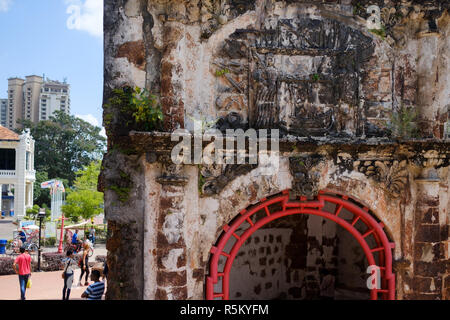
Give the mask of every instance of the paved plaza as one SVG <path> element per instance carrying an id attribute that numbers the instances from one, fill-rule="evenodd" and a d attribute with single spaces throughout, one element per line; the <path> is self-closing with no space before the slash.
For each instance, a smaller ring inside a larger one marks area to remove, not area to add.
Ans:
<path id="1" fill-rule="evenodd" d="M 63 279 L 61 277 L 62 269 L 61 271 L 47 272 L 32 272 L 32 287 L 27 289 L 26 296 L 27 300 L 61 300 L 62 298 Z M 0 277 L 0 300 L 20 300 L 20 293 L 18 277 L 17 275 L 5 275 Z M 8 218 L 0 220 L 0 239 L 11 239 L 13 230 L 17 229 L 16 225 L 12 224 L 12 219 L 8 217 Z M 87 287 L 87 286 L 76 287 L 78 281 L 81 270 L 76 268 L 70 299 L 73 300 L 82 300 L 81 295 Z M 95 257 L 98 255 L 106 255 L 107 252 L 104 244 L 99 244 L 95 246 L 94 255 L 88 260 L 91 262 L 95 262 Z M 56 252 L 58 247 L 48 247 L 42 248 L 42 252 Z M 34 253 L 32 256 L 33 260 L 37 260 L 37 257 Z"/>
<path id="2" fill-rule="evenodd" d="M 62 300 L 63 279 L 61 277 L 62 271 L 55 271 L 53 272 L 33 272 L 31 277 L 32 281 L 32 287 L 26 291 L 26 300 Z M 17 275 L 8 275 L 4 276 L 0 276 L 0 300 L 20 300 L 20 291 L 18 277 Z M 84 300 L 81 295 L 87 287 L 87 286 L 76 287 L 81 270 L 77 269 L 74 276 L 74 284 L 71 291 L 70 300 Z M 104 296 L 102 298 L 104 301 Z"/>

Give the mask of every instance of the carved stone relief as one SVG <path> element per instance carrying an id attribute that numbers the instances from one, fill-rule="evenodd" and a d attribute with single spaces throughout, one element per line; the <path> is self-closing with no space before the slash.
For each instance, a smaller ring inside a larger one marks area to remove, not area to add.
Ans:
<path id="1" fill-rule="evenodd" d="M 386 41 L 391 45 L 402 47 L 406 44 L 408 36 L 412 37 L 416 36 L 420 37 L 429 34 L 435 34 L 439 33 L 437 25 L 437 21 L 450 6 L 449 1 L 427 1 L 413 0 L 389 1 L 379 0 L 375 1 L 371 0 L 353 0 L 355 14 L 367 19 L 369 15 L 366 10 L 369 5 L 377 5 L 381 8 L 380 13 L 381 23 L 386 34 Z"/>
<path id="2" fill-rule="evenodd" d="M 356 170 L 362 173 L 380 183 L 383 188 L 394 198 L 398 198 L 404 193 L 408 180 L 407 160 L 398 161 L 400 160 L 364 160 L 362 161 L 356 161 L 354 164 Z"/>
<path id="3" fill-rule="evenodd" d="M 221 75 L 218 79 L 216 104 L 219 115 L 232 111 L 239 112 L 252 128 L 261 128 L 280 129 L 286 133 L 304 136 L 318 136 L 342 134 L 355 135 L 363 130 L 362 112 L 359 112 L 361 95 L 359 91 L 363 66 L 373 54 L 374 46 L 372 39 L 353 28 L 331 19 L 315 19 L 304 16 L 290 19 L 267 18 L 260 29 L 239 29 L 225 41 L 217 59 L 213 63 L 218 69 L 212 69 Z"/>
<path id="4" fill-rule="evenodd" d="M 320 175 L 319 171 L 317 167 L 323 159 L 321 156 L 314 155 L 316 156 L 309 156 L 289 157 L 289 166 L 291 174 L 293 178 L 292 186 L 292 190 L 296 195 L 300 196 L 304 196 L 311 197 L 317 195 L 319 188 Z"/>
<path id="5" fill-rule="evenodd" d="M 177 164 L 172 161 L 170 153 L 166 153 L 157 155 L 153 154 L 147 154 L 147 161 L 151 163 L 158 161 L 162 166 L 161 175 L 156 179 L 158 183 L 162 184 L 177 185 L 185 185 L 188 181 L 188 177 L 184 176 L 183 169 L 183 164 Z"/>
<path id="6" fill-rule="evenodd" d="M 239 176 L 245 174 L 249 172 L 257 167 L 257 165 L 247 164 L 237 165 L 230 165 L 213 164 L 209 165 L 201 165 L 199 173 L 199 188 L 202 194 L 206 196 L 209 196 L 220 193 L 227 185 L 229 183 Z"/>

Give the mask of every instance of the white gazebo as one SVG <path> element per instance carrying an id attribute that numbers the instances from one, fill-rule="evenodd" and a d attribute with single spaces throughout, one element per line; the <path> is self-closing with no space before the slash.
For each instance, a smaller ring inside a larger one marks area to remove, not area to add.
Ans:
<path id="1" fill-rule="evenodd" d="M 26 214 L 26 209 L 33 207 L 33 185 L 35 180 L 34 159 L 34 149 L 35 143 L 28 128 L 20 135 L 0 125 L 0 186 L 2 191 L 6 188 L 6 192 L 2 192 L 2 196 L 0 202 L 1 210 L 7 214 L 13 211 L 15 216 L 20 219 Z M 9 193 L 10 187 L 14 188 L 13 196 Z M 4 189 L 2 186 L 7 185 Z"/>

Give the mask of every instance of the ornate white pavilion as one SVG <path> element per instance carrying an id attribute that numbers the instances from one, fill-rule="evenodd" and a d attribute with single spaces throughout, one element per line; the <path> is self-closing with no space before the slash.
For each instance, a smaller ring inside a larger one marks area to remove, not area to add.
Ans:
<path id="1" fill-rule="evenodd" d="M 26 209 L 32 207 L 33 203 L 33 185 L 35 180 L 34 159 L 34 153 L 35 143 L 30 133 L 29 129 L 25 129 L 20 135 L 0 125 L 0 184 L 2 192 L 2 196 L 0 202 L 0 206 L 2 211 L 2 215 L 13 215 L 20 219 L 26 214 Z M 11 192 L 12 187 L 15 191 Z"/>

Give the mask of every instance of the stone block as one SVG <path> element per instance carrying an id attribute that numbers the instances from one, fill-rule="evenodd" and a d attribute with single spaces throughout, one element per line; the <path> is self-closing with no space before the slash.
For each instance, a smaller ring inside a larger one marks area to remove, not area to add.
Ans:
<path id="1" fill-rule="evenodd" d="M 439 242 L 440 240 L 440 229 L 439 225 L 419 225 L 417 228 L 416 232 L 415 241 L 424 242 Z"/>
<path id="2" fill-rule="evenodd" d="M 157 274 L 157 282 L 158 286 L 165 287 L 170 287 L 174 286 L 178 287 L 181 286 L 185 286 L 187 282 L 187 277 L 186 270 L 179 272 L 174 272 L 158 271 Z"/>
<path id="3" fill-rule="evenodd" d="M 416 276 L 429 277 L 436 277 L 437 275 L 445 273 L 446 268 L 446 264 L 442 261 L 438 262 L 426 262 L 417 261 L 414 265 L 414 273 Z"/>

